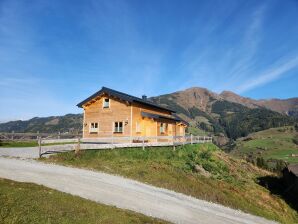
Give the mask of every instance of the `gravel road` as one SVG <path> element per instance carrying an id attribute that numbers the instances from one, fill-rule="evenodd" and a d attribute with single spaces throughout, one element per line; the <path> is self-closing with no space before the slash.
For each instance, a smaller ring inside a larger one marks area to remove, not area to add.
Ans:
<path id="1" fill-rule="evenodd" d="M 64 192 L 94 201 L 130 210 L 169 221 L 175 223 L 198 224 L 207 224 L 214 223 L 218 224 L 227 223 L 231 224 L 238 223 L 245 223 L 250 224 L 255 223 L 262 224 L 273 223 L 271 221 L 222 206 L 193 198 L 182 194 L 148 185 L 135 181 L 120 177 L 98 172 L 43 163 L 34 161 L 5 158 L 0 158 L 0 177 L 22 182 L 29 182 L 39 184 Z"/>
<path id="2" fill-rule="evenodd" d="M 14 157 L 25 158 L 39 158 L 39 147 L 10 147 L 4 148 L 6 147 L 0 147 L 0 156 Z M 43 153 L 47 151 L 52 152 L 62 152 L 74 150 L 75 146 L 74 144 L 66 144 L 64 145 L 58 145 L 42 146 L 42 153 Z M 46 156 L 48 155 L 44 155 L 42 156 Z"/>

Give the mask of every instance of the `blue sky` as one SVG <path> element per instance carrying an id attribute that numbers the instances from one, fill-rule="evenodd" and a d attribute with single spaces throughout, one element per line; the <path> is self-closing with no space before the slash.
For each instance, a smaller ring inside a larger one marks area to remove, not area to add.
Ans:
<path id="1" fill-rule="evenodd" d="M 36 116 L 60 115 L 81 112 L 74 106 L 80 101 L 104 86 L 139 96 L 145 94 L 152 96 L 168 93 L 196 86 L 205 87 L 217 93 L 227 89 L 251 98 L 289 98 L 298 96 L 298 0 L 292 0 L 234 0 L 178 1 L 146 0 L 102 0 L 70 1 L 56 0 L 42 1 L 0 0 L 0 121 L 30 118 Z"/>

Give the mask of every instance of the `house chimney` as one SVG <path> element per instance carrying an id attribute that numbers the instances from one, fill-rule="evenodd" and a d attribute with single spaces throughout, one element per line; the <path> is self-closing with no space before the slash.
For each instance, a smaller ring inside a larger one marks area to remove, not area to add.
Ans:
<path id="1" fill-rule="evenodd" d="M 142 95 L 142 99 L 145 100 L 147 100 L 147 96 L 146 95 Z"/>

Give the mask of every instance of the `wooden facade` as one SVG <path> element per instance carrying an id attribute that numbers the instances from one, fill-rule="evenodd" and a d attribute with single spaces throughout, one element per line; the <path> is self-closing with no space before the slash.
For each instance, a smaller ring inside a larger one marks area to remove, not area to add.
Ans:
<path id="1" fill-rule="evenodd" d="M 144 136 L 148 137 L 153 136 L 184 136 L 187 123 L 175 115 L 174 116 L 174 111 L 156 105 L 144 99 L 138 98 L 103 87 L 102 90 L 93 95 L 79 104 L 77 105 L 83 108 L 84 112 L 83 127 L 83 138 L 117 137 L 139 137 Z"/>

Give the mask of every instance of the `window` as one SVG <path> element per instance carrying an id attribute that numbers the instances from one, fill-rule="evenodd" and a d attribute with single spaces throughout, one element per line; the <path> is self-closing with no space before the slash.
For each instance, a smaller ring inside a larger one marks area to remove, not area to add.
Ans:
<path id="1" fill-rule="evenodd" d="M 122 133 L 123 131 L 123 122 L 114 122 L 114 132 L 117 133 Z"/>
<path id="2" fill-rule="evenodd" d="M 89 132 L 92 133 L 97 133 L 99 129 L 99 127 L 98 123 L 90 123 Z"/>
<path id="3" fill-rule="evenodd" d="M 103 108 L 109 108 L 110 106 L 110 99 L 109 98 L 105 98 L 103 101 Z"/>
<path id="4" fill-rule="evenodd" d="M 141 132 L 141 126 L 139 122 L 136 122 L 136 132 L 139 133 Z"/>
<path id="5" fill-rule="evenodd" d="M 160 133 L 165 133 L 166 129 L 166 125 L 168 124 L 164 123 L 161 123 L 160 126 Z"/>

